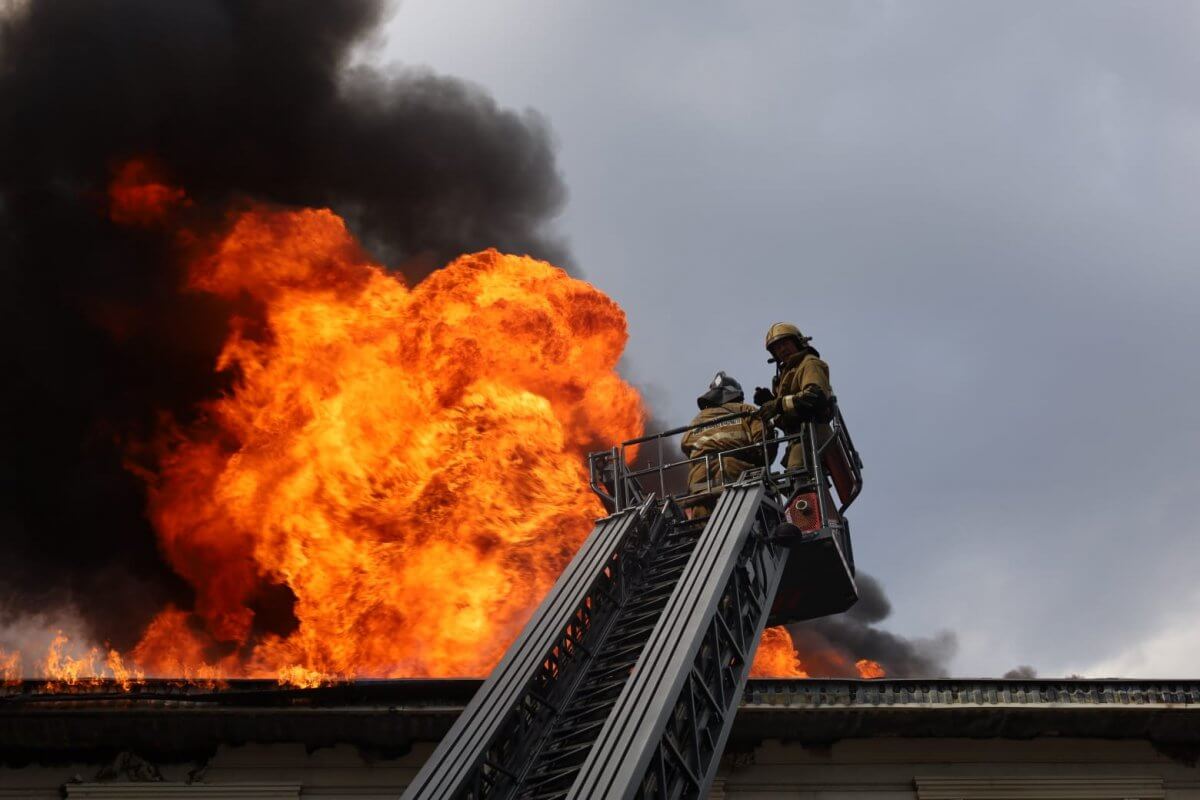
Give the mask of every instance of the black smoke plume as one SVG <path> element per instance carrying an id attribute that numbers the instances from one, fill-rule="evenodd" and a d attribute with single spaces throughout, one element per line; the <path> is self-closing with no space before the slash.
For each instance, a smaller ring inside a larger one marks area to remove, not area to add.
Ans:
<path id="1" fill-rule="evenodd" d="M 948 663 L 957 649 L 957 638 L 952 632 L 947 631 L 930 638 L 909 639 L 881 629 L 877 625 L 891 614 L 891 605 L 879 581 L 868 574 L 859 573 L 856 580 L 860 596 L 859 602 L 844 614 L 788 626 L 805 668 L 813 676 L 842 677 L 858 677 L 855 661 L 865 658 L 878 662 L 886 671 L 888 678 L 930 678 L 948 676 Z"/>
<path id="2" fill-rule="evenodd" d="M 215 396 L 225 385 L 213 369 L 228 315 L 220 300 L 179 290 L 181 275 L 165 233 L 115 225 L 105 216 L 105 189 L 118 165 L 134 156 L 152 158 L 192 200 L 191 214 L 217 223 L 229 204 L 249 200 L 285 205 L 331 207 L 346 218 L 374 255 L 416 279 L 454 255 L 490 246 L 562 261 L 564 250 L 545 228 L 565 200 L 548 130 L 539 116 L 502 110 L 479 88 L 423 70 L 389 74 L 349 65 L 354 47 L 371 34 L 387 10 L 379 0 L 36 0 L 0 9 L 0 368 L 5 379 L 0 399 L 0 432 L 4 445 L 0 507 L 0 607 L 21 614 L 74 605 L 95 638 L 127 648 L 164 601 L 189 604 L 189 589 L 162 563 L 147 519 L 143 483 L 123 466 L 128 442 L 147 435 L 163 411 L 185 422 L 199 400 Z M 262 596 L 259 620 L 284 629 L 289 623 L 289 598 L 269 589 Z"/>

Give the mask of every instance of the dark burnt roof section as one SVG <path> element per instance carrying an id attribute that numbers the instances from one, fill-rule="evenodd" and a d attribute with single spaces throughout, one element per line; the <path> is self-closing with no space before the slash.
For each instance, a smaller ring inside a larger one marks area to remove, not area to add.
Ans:
<path id="1" fill-rule="evenodd" d="M 32 681 L 0 689 L 0 765 L 108 762 L 125 750 L 160 763 L 204 762 L 222 745 L 301 743 L 311 750 L 348 743 L 385 758 L 406 754 L 414 742 L 439 740 L 480 685 L 481 680 L 409 680 L 361 680 L 313 688 L 294 688 L 266 680 L 228 680 L 217 684 L 171 680 L 148 680 L 123 689 L 113 681 L 54 687 Z"/>
<path id="2" fill-rule="evenodd" d="M 75 685 L 49 684 L 45 681 L 27 681 L 0 687 L 0 714 L 23 708 L 31 712 L 46 708 L 80 707 L 109 708 L 113 710 L 158 707 L 250 707 L 259 708 L 400 705 L 407 707 L 448 706 L 461 709 L 483 682 L 479 679 L 411 679 L 389 680 L 367 679 L 336 683 L 312 688 L 300 688 L 281 684 L 273 680 L 235 679 L 216 681 L 189 681 L 178 679 L 153 679 L 132 682 L 125 689 L 116 681 L 105 679 L 96 681 L 83 681 Z"/>
<path id="3" fill-rule="evenodd" d="M 363 680 L 309 689 L 282 687 L 271 681 L 234 680 L 217 687 L 154 679 L 124 691 L 111 682 L 73 687 L 70 692 L 47 693 L 43 683 L 30 682 L 0 689 L 0 759 L 7 764 L 105 760 L 125 749 L 162 762 L 206 759 L 221 744 L 300 742 L 312 749 L 346 743 L 383 755 L 402 755 L 417 741 L 439 740 L 480 684 L 478 680 Z M 1200 681 L 1066 680 L 918 680 L 762 679 L 749 682 L 730 742 L 731 749 L 749 748 L 767 738 L 821 745 L 846 738 L 875 737 L 1033 738 L 1039 736 L 1147 739 L 1159 746 L 1200 748 Z"/>

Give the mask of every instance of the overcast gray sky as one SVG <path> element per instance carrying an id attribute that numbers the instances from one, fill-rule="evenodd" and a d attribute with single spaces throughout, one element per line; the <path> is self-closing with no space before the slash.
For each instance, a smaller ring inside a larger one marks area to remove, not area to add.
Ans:
<path id="1" fill-rule="evenodd" d="M 911 637 L 954 629 L 961 645 L 951 667 L 956 675 L 994 675 L 1025 662 L 1044 675 L 1195 676 L 1200 647 L 1199 374 L 1192 349 L 1200 337 L 1200 227 L 1200 4 L 1189 2 L 644 2 L 407 0 L 369 59 L 398 65 L 423 65 L 479 83 L 507 106 L 537 109 L 555 130 L 571 201 L 559 224 L 585 277 L 622 303 L 630 320 L 629 372 L 650 385 L 657 414 L 683 423 L 714 370 L 725 369 L 750 387 L 770 380 L 761 339 L 770 321 L 795 320 L 821 350 L 866 464 L 867 488 L 853 515 L 858 563 L 883 581 L 896 608 L 888 627 Z"/>

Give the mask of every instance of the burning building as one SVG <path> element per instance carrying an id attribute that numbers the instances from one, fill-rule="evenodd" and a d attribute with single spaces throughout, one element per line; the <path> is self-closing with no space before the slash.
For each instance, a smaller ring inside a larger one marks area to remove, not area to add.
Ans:
<path id="1" fill-rule="evenodd" d="M 352 58 L 384 11 L 380 2 L 65 1 L 4 4 L 0 23 L 0 325 L 12 346 L 0 351 L 9 388 L 0 398 L 6 453 L 0 508 L 6 557 L 0 561 L 0 797 L 395 797 L 407 784 L 524 623 L 603 510 L 586 486 L 585 454 L 642 433 L 648 409 L 617 368 L 627 337 L 622 309 L 579 277 L 550 224 L 565 196 L 545 123 L 535 114 L 504 111 L 479 89 L 420 69 L 381 73 Z M 861 648 L 846 643 L 887 613 L 880 592 L 843 621 L 767 633 L 715 790 L 733 796 L 872 790 L 922 797 L 1160 797 L 1195 786 L 1195 685 L 1016 682 L 906 682 L 881 676 L 937 671 L 938 659 L 875 636 Z M 808 672 L 876 680 L 799 681 Z M 1004 783 L 1014 763 L 1027 780 Z"/>
<path id="2" fill-rule="evenodd" d="M 617 369 L 626 340 L 624 313 L 610 298 L 553 263 L 572 265 L 549 224 L 566 196 L 546 127 L 536 114 L 502 110 L 478 88 L 422 70 L 384 72 L 354 63 L 353 52 L 386 11 L 378 0 L 274 4 L 127 0 L 104 7 L 86 2 L 10 4 L 0 15 L 0 323 L 13 346 L 4 350 L 5 481 L 0 485 L 6 556 L 0 566 L 0 662 L 6 674 L 282 678 L 303 685 L 348 678 L 479 676 L 488 671 L 601 511 L 581 477 L 587 450 L 640 434 L 648 411 Z M 807 647 L 825 674 L 870 674 L 887 654 L 826 645 L 838 635 L 825 630 Z M 765 647 L 773 673 L 804 674 L 782 630 Z"/>

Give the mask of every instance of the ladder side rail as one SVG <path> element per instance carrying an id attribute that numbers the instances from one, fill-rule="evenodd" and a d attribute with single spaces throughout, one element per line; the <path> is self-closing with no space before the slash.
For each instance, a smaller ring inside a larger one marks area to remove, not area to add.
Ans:
<path id="1" fill-rule="evenodd" d="M 632 767 L 625 769 L 625 779 L 608 796 L 628 798 L 684 798 L 702 800 L 709 792 L 734 721 L 768 614 L 783 573 L 787 552 L 764 535 L 783 519 L 783 507 L 764 497 L 757 508 L 757 531 L 752 531 L 743 546 L 706 629 L 702 645 L 689 665 L 677 659 L 674 668 L 688 667 L 688 677 L 659 738 L 643 737 L 651 749 L 648 763 L 640 776 Z M 647 753 L 640 751 L 643 762 Z"/>
<path id="2" fill-rule="evenodd" d="M 503 797 L 521 791 L 529 777 L 531 768 L 542 750 L 551 744 L 548 733 L 565 716 L 578 710 L 573 704 L 579 689 L 583 687 L 588 668 L 603 650 L 609 635 L 622 633 L 617 623 L 622 611 L 636 597 L 633 593 L 641 583 L 648 564 L 652 563 L 659 547 L 667 536 L 674 521 L 681 516 L 676 505 L 666 500 L 650 526 L 646 537 L 632 537 L 622 548 L 620 562 L 612 564 L 614 580 L 611 611 L 597 625 L 588 638 L 586 655 L 569 680 L 564 682 L 563 702 L 558 705 L 540 737 L 528 742 L 514 762 L 510 781 L 503 781 Z"/>
<path id="3" fill-rule="evenodd" d="M 649 560 L 669 527 L 669 520 L 678 517 L 678 508 L 669 501 L 657 505 L 652 495 L 642 503 L 638 511 L 640 522 L 625 538 L 598 576 L 549 656 L 542 663 L 509 721 L 485 748 L 472 785 L 477 788 L 464 793 L 471 798 L 509 798 L 519 791 L 530 766 L 560 717 L 569 712 L 571 700 L 630 597 L 631 588 L 639 583 Z"/>
<path id="4" fill-rule="evenodd" d="M 543 665 L 553 654 L 597 583 L 603 579 L 605 568 L 614 563 L 613 557 L 638 529 L 647 526 L 648 501 L 645 506 L 618 513 L 600 520 L 500 662 L 463 711 L 404 793 L 404 800 L 457 797 L 482 784 L 471 776 L 484 769 L 484 754 L 489 746 L 513 721 L 525 705 L 523 699 L 541 675 Z"/>
<path id="5" fill-rule="evenodd" d="M 786 553 L 766 537 L 751 533 L 705 635 L 713 644 L 700 650 L 692 666 L 683 696 L 674 709 L 690 711 L 690 716 L 674 713 L 637 785 L 625 788 L 624 797 L 657 798 L 686 798 L 700 800 L 708 796 L 735 719 L 774 596 L 782 578 Z M 767 532 L 782 519 L 782 508 L 760 505 L 760 526 Z M 684 752 L 678 742 L 691 738 L 693 761 L 675 755 Z"/>
<path id="6" fill-rule="evenodd" d="M 730 519 L 736 517 L 737 503 L 727 503 L 723 511 L 719 500 L 718 505 L 708 523 L 684 573 L 680 577 L 638 664 L 638 673 L 641 678 L 629 687 L 633 690 L 634 696 L 620 700 L 619 704 L 640 712 L 648 701 L 660 689 L 661 667 L 671 655 L 672 636 L 684 626 L 688 617 L 694 610 L 696 593 L 712 583 L 715 558 L 723 541 L 719 532 L 728 530 L 731 526 Z M 617 726 L 629 729 L 636 727 L 632 717 L 617 720 Z"/>
<path id="7" fill-rule="evenodd" d="M 708 797 L 737 714 L 775 595 L 779 588 L 788 554 L 786 550 L 772 542 L 766 534 L 784 519 L 784 508 L 764 498 L 758 507 L 758 525 L 763 535 L 751 533 L 718 605 L 718 612 L 710 623 L 707 634 L 719 645 L 697 655 L 688 686 L 694 707 L 708 699 L 710 713 L 706 716 L 697 714 L 690 727 L 679 731 L 677 737 L 691 733 L 696 739 L 695 751 L 708 760 L 695 765 L 701 781 L 691 796 L 696 800 Z M 658 748 L 642 776 L 634 795 L 647 796 L 652 790 L 648 779 L 659 772 L 654 764 L 666 756 L 666 741 L 660 740 Z M 688 796 L 687 787 L 661 786 L 655 797 Z"/>
<path id="8" fill-rule="evenodd" d="M 691 594 L 705 580 L 712 556 L 721 541 L 712 531 L 726 528 L 734 506 L 727 499 L 732 493 L 726 493 L 717 503 L 685 571 L 680 577 L 638 662 L 633 680 L 626 684 L 606 725 L 591 752 L 569 796 L 586 798 L 603 796 L 602 789 L 592 784 L 602 780 L 605 766 L 619 764 L 622 753 L 614 754 L 608 751 L 621 749 L 622 738 L 640 726 L 646 710 L 645 698 L 656 689 L 661 676 L 654 671 L 669 654 L 664 646 L 664 640 L 669 640 L 671 630 L 679 627 L 679 618 L 690 608 Z"/>
<path id="9" fill-rule="evenodd" d="M 660 746 L 669 747 L 662 736 L 691 677 L 691 669 L 712 626 L 720 603 L 727 590 L 765 498 L 765 489 L 759 476 L 757 482 L 739 482 L 723 492 L 693 556 L 678 583 L 643 652 L 631 681 L 627 684 L 569 794 L 569 798 L 632 797 Z M 699 776 L 701 783 L 712 780 L 709 769 Z M 760 610 L 763 622 L 769 606 L 769 597 Z M 749 668 L 749 662 L 742 665 L 740 684 Z M 729 686 L 726 697 L 736 694 L 736 686 Z M 777 565 L 772 573 L 777 583 Z"/>
<path id="10" fill-rule="evenodd" d="M 708 796 L 733 724 L 788 555 L 786 549 L 771 541 L 767 535 L 783 518 L 783 507 L 765 497 L 758 502 L 755 527 L 745 539 L 735 567 L 706 626 L 701 646 L 690 663 L 677 655 L 671 671 L 687 668 L 687 677 L 673 707 L 669 707 L 665 725 L 657 741 L 644 734 L 639 757 L 646 761 L 645 745 L 650 744 L 649 762 L 640 776 L 632 766 L 625 768 L 625 780 L 611 796 L 629 798 L 686 798 L 700 800 Z"/>

